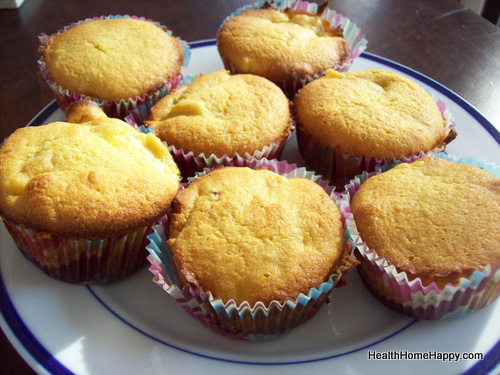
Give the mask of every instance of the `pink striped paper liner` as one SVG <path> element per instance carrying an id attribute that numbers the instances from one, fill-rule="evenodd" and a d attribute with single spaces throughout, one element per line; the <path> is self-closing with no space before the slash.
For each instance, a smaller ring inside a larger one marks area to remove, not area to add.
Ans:
<path id="1" fill-rule="evenodd" d="M 152 231 L 152 224 L 141 227 L 125 234 L 100 238 L 87 238 L 67 237 L 44 232 L 38 232 L 24 225 L 2 218 L 5 225 L 21 253 L 47 275 L 53 278 L 70 283 L 81 284 L 105 284 L 119 280 L 135 272 L 147 263 L 145 248 L 147 241 L 147 237 Z"/>
<path id="2" fill-rule="evenodd" d="M 366 286 L 376 298 L 395 311 L 415 318 L 433 320 L 461 316 L 478 310 L 494 302 L 500 295 L 500 268 L 489 264 L 482 270 L 475 270 L 469 278 L 462 278 L 458 285 L 447 284 L 442 290 L 434 283 L 423 285 L 420 278 L 409 280 L 406 272 L 400 272 L 383 257 L 378 255 L 374 249 L 370 249 L 363 241 L 357 229 L 352 213 L 348 216 L 352 219 L 348 225 L 348 237 L 353 243 L 355 247 L 355 253 L 361 263 L 358 269 L 361 278 Z M 379 174 L 401 163 L 397 162 L 385 166 L 373 172 L 365 172 L 357 176 L 347 185 L 344 193 L 350 201 L 363 182 L 374 175 Z M 442 153 L 429 155 L 458 163 L 476 165 L 500 177 L 500 167 L 471 158 L 459 157 Z"/>
<path id="3" fill-rule="evenodd" d="M 187 42 L 177 38 L 181 42 L 184 52 L 184 62 L 180 71 L 175 75 L 169 79 L 165 85 L 151 92 L 134 97 L 126 98 L 116 101 L 99 100 L 98 98 L 93 98 L 77 92 L 71 92 L 60 85 L 51 78 L 47 70 L 43 56 L 38 61 L 39 69 L 42 76 L 53 92 L 57 102 L 64 112 L 69 105 L 77 100 L 86 99 L 94 101 L 101 107 L 108 117 L 113 117 L 122 119 L 131 112 L 137 112 L 146 117 L 149 112 L 151 107 L 158 101 L 179 85 L 183 78 L 185 69 L 188 65 L 190 58 L 190 48 Z M 56 32 L 61 33 L 84 21 L 118 18 L 129 18 L 142 20 L 151 22 L 163 29 L 168 35 L 172 35 L 172 32 L 162 25 L 152 20 L 141 17 L 124 15 L 92 17 L 73 23 Z M 42 52 L 51 37 L 45 34 L 40 34 L 39 39 L 40 43 L 38 52 Z"/>

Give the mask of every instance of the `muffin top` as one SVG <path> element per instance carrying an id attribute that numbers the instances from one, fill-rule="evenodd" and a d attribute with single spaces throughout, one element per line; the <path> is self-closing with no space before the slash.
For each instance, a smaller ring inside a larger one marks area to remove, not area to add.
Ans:
<path id="1" fill-rule="evenodd" d="M 259 75 L 276 82 L 317 74 L 321 74 L 328 68 L 335 68 L 340 66 L 348 59 L 350 51 L 349 43 L 343 38 L 342 32 L 336 29 L 331 28 L 329 24 L 318 15 L 299 10 L 287 10 L 282 12 L 272 8 L 263 9 L 249 9 L 236 16 L 230 18 L 222 25 L 217 36 L 217 46 L 222 56 L 227 59 L 241 72 Z"/>
<path id="2" fill-rule="evenodd" d="M 113 19 L 91 20 L 82 22 L 61 33 L 52 35 L 42 46 L 42 54 L 48 73 L 53 80 L 64 89 L 102 100 L 109 101 L 132 98 L 149 93 L 161 87 L 180 71 L 184 60 L 184 52 L 181 43 L 160 27 L 149 21 L 129 18 L 117 18 Z"/>
<path id="3" fill-rule="evenodd" d="M 223 167 L 215 170 L 197 179 L 185 189 L 180 191 L 174 200 L 169 242 L 181 281 L 189 284 L 194 288 L 201 286 L 205 292 L 210 291 L 215 298 L 219 297 L 225 302 L 233 298 L 237 304 L 247 300 L 252 305 L 259 301 L 267 305 L 273 300 L 284 301 L 289 297 L 294 299 L 301 293 L 307 294 L 310 288 L 317 287 L 329 278 L 343 260 L 344 252 L 343 226 L 338 208 L 322 188 L 312 181 L 302 178 L 287 178 L 266 170 L 257 170 L 241 167 Z"/>
<path id="4" fill-rule="evenodd" d="M 38 231 L 70 236 L 91 237 L 122 233 L 144 225 L 165 214 L 179 186 L 179 171 L 168 150 L 156 136 L 139 132 L 123 121 L 109 118 L 93 103 L 77 102 L 69 108 L 67 122 L 56 122 L 45 125 L 21 128 L 8 137 L 0 149 L 0 215 Z"/>
<path id="5" fill-rule="evenodd" d="M 381 70 L 368 70 L 339 73 L 330 69 L 325 76 L 306 85 L 299 93 L 295 101 L 295 110 L 298 121 L 303 129 L 324 145 L 339 148 L 342 152 L 360 157 L 396 158 L 431 151 L 454 139 L 455 132 L 448 134 L 445 128 L 445 121 L 436 104 L 429 94 L 416 83 L 397 73 Z"/>
<path id="6" fill-rule="evenodd" d="M 500 233 L 497 223 L 500 216 L 500 178 L 473 165 L 462 164 L 431 157 L 427 157 L 408 164 L 402 164 L 384 173 L 367 179 L 353 197 L 351 207 L 358 230 L 363 241 L 380 256 L 384 256 L 399 272 L 403 271 L 407 273 L 410 280 L 420 276 L 425 286 L 434 281 L 441 289 L 448 283 L 457 284 L 461 277 L 469 277 L 474 270 L 482 270 L 489 264 L 500 268 Z"/>
<path id="7" fill-rule="evenodd" d="M 182 86 L 174 90 L 152 107 L 149 119 L 145 124 L 153 127 L 160 139 L 177 148 L 198 155 L 204 153 L 206 157 L 212 153 L 220 157 L 224 154 L 231 156 L 237 153 L 242 156 L 246 153 L 252 154 L 256 151 L 287 138 L 291 130 L 290 109 L 289 101 L 283 93 L 275 84 L 264 78 L 249 74 L 231 75 L 226 71 L 221 70 L 200 77 L 188 86 Z"/>

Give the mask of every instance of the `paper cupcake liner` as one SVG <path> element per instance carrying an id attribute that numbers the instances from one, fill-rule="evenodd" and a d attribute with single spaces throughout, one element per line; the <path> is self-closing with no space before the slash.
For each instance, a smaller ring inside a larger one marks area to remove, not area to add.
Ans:
<path id="1" fill-rule="evenodd" d="M 256 150 L 253 154 L 247 153 L 244 155 L 235 154 L 231 156 L 224 154 L 220 157 L 214 154 L 211 154 L 207 156 L 203 153 L 199 155 L 195 155 L 192 151 L 187 153 L 182 149 L 178 149 L 173 145 L 169 145 L 165 142 L 163 142 L 168 148 L 180 170 L 184 183 L 188 177 L 195 176 L 196 173 L 202 171 L 206 168 L 213 168 L 218 166 L 229 165 L 237 161 L 241 162 L 245 160 L 276 159 L 280 158 L 286 143 L 290 137 L 295 127 L 294 118 L 290 116 L 288 133 L 280 140 L 264 147 L 260 150 Z M 135 113 L 131 113 L 130 115 L 126 116 L 125 121 L 140 131 L 146 133 L 155 131 L 150 127 L 145 127 L 141 116 Z"/>
<path id="2" fill-rule="evenodd" d="M 73 238 L 35 231 L 24 225 L 2 218 L 5 225 L 16 245 L 23 255 L 50 277 L 66 282 L 78 284 L 104 284 L 116 281 L 130 275 L 146 264 L 146 256 L 145 247 L 148 241 L 147 237 L 152 231 L 152 225 L 145 226 L 127 234 L 102 238 Z"/>
<path id="3" fill-rule="evenodd" d="M 445 125 L 445 137 L 442 145 L 431 150 L 423 151 L 418 154 L 412 154 L 406 155 L 400 158 L 385 158 L 379 159 L 375 157 L 360 157 L 350 154 L 342 152 L 338 147 L 325 146 L 321 144 L 320 140 L 316 139 L 304 130 L 303 126 L 296 116 L 296 133 L 299 151 L 305 162 L 307 167 L 314 170 L 324 178 L 328 180 L 342 190 L 347 183 L 355 176 L 365 171 L 370 172 L 383 165 L 392 163 L 403 162 L 411 162 L 430 153 L 439 153 L 444 151 L 446 147 L 456 136 L 455 125 L 453 117 L 450 111 L 441 99 L 433 97 L 442 115 Z"/>
<path id="4" fill-rule="evenodd" d="M 113 101 L 101 100 L 87 96 L 77 92 L 72 92 L 61 86 L 51 78 L 47 70 L 43 56 L 38 61 L 39 69 L 42 76 L 53 92 L 57 102 L 63 111 L 72 103 L 78 100 L 85 99 L 94 101 L 101 107 L 108 117 L 114 117 L 122 119 L 130 112 L 135 112 L 139 113 L 143 116 L 147 117 L 151 107 L 157 102 L 180 84 L 182 80 L 190 59 L 190 48 L 188 43 L 177 37 L 181 43 L 184 51 L 184 62 L 182 68 L 176 75 L 169 79 L 167 83 L 161 87 L 151 92 L 140 95 L 133 98 L 123 98 L 118 101 Z M 123 15 L 110 15 L 90 18 L 73 23 L 56 32 L 54 35 L 65 31 L 84 21 L 123 18 L 137 19 L 151 22 L 163 29 L 170 37 L 173 33 L 165 26 L 152 20 L 142 17 Z M 39 51 L 41 53 L 47 44 L 51 36 L 42 33 L 39 37 L 40 44 Z"/>
<path id="5" fill-rule="evenodd" d="M 333 28 L 342 28 L 345 40 L 349 43 L 350 49 L 350 54 L 348 58 L 342 65 L 329 67 L 329 69 L 333 69 L 340 72 L 344 72 L 348 70 L 354 61 L 366 48 L 368 43 L 360 28 L 346 17 L 329 8 L 322 14 L 322 19 L 327 20 Z M 312 13 L 317 14 L 318 4 L 300 0 L 272 0 L 268 1 L 259 1 L 240 8 L 229 15 L 223 22 L 221 26 L 230 18 L 236 16 L 249 9 L 257 9 L 263 7 L 265 3 L 281 11 L 285 10 L 286 8 L 303 10 Z M 296 77 L 292 80 L 273 82 L 278 85 L 289 99 L 293 100 L 297 92 L 308 83 L 324 75 L 327 69 L 318 74 Z M 219 52 L 225 68 L 233 74 L 239 74 L 241 73 L 230 61 L 221 54 L 219 49 Z"/>
<path id="6" fill-rule="evenodd" d="M 188 285 L 182 287 L 176 272 L 171 252 L 166 242 L 168 235 L 168 217 L 166 215 L 154 228 L 154 232 L 149 236 L 150 244 L 146 247 L 150 253 L 148 259 L 151 263 L 150 270 L 154 275 L 153 281 L 179 303 L 184 309 L 188 313 L 202 324 L 216 332 L 225 336 L 238 339 L 259 340 L 271 339 L 281 335 L 312 318 L 329 297 L 334 287 L 342 285 L 346 274 L 357 262 L 351 253 L 350 259 L 340 266 L 334 274 L 317 288 L 311 288 L 307 294 L 300 294 L 295 300 L 289 299 L 283 303 L 274 300 L 267 306 L 260 302 L 256 303 L 252 308 L 246 301 L 238 305 L 232 299 L 224 304 L 220 298 L 214 298 L 210 292 L 206 293 L 200 288 L 194 289 Z M 234 166 L 249 167 L 254 169 L 265 168 L 288 178 L 297 177 L 305 177 L 320 184 L 335 202 L 341 211 L 344 228 L 348 225 L 348 221 L 353 220 L 348 217 L 348 201 L 318 176 L 304 168 L 298 168 L 283 161 L 261 159 L 248 161 L 244 160 L 236 162 Z M 201 175 L 212 169 L 206 169 Z"/>
<path id="7" fill-rule="evenodd" d="M 442 290 L 434 282 L 426 286 L 422 282 L 420 278 L 409 280 L 406 272 L 400 272 L 383 257 L 378 255 L 374 249 L 371 249 L 363 242 L 351 213 L 348 218 L 352 219 L 348 224 L 347 235 L 349 239 L 355 245 L 355 253 L 361 263 L 358 270 L 362 280 L 374 296 L 387 306 L 400 313 L 420 319 L 434 320 L 461 316 L 478 310 L 495 301 L 500 295 L 500 269 L 490 265 L 481 270 L 475 270 L 469 278 L 462 278 L 457 286 L 448 283 Z M 475 165 L 500 177 L 500 167 L 470 158 L 460 157 L 441 153 L 430 155 L 458 163 Z M 386 165 L 371 173 L 366 172 L 355 177 L 346 188 L 345 194 L 350 201 L 363 182 L 374 175 L 379 174 L 399 164 L 400 162 Z"/>

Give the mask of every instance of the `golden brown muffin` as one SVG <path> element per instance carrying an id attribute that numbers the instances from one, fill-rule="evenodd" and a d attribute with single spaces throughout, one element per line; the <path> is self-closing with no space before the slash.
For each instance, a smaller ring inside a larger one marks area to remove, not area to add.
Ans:
<path id="1" fill-rule="evenodd" d="M 379 255 L 385 257 L 390 265 L 394 265 L 398 272 L 406 272 L 410 281 L 419 277 L 424 285 L 434 282 L 442 289 L 448 282 L 456 286 L 461 277 L 469 277 L 475 270 L 482 271 L 489 263 L 496 269 L 500 268 L 500 233 L 496 224 L 500 215 L 500 178 L 473 165 L 461 164 L 437 158 L 427 157 L 408 164 L 402 164 L 386 172 L 368 179 L 363 183 L 352 199 L 351 208 L 357 228 L 363 241 Z"/>
<path id="2" fill-rule="evenodd" d="M 193 288 L 200 286 L 205 292 L 211 292 L 215 299 L 219 297 L 225 302 L 233 298 L 237 304 L 247 300 L 251 306 L 260 300 L 267 306 L 273 299 L 282 302 L 289 297 L 294 299 L 301 293 L 307 294 L 311 287 L 317 287 L 328 278 L 349 255 L 344 249 L 343 227 L 338 207 L 318 184 L 303 178 L 287 178 L 266 170 L 257 170 L 241 167 L 223 167 L 197 179 L 187 188 L 180 191 L 174 201 L 169 243 L 172 250 L 177 270 L 183 284 L 189 283 Z"/>
<path id="3" fill-rule="evenodd" d="M 51 79 L 65 90 L 103 101 L 118 101 L 148 94 L 166 85 L 168 81 L 180 72 L 184 59 L 184 50 L 178 39 L 168 35 L 166 31 L 152 22 L 133 18 L 110 18 L 84 21 L 63 32 L 50 36 L 42 46 L 41 51 L 47 72 Z"/>
<path id="4" fill-rule="evenodd" d="M 265 78 L 248 74 L 232 76 L 226 71 L 221 70 L 200 77 L 188 86 L 180 86 L 152 107 L 149 119 L 145 124 L 154 128 L 159 138 L 178 149 L 182 149 L 185 153 L 192 152 L 196 155 L 204 154 L 206 156 L 213 154 L 220 157 L 224 154 L 231 156 L 237 155 L 244 156 L 246 152 L 251 155 L 269 145 L 286 141 L 292 129 L 290 114 L 289 101 L 277 86 Z"/>
<path id="5" fill-rule="evenodd" d="M 446 129 L 446 123 L 435 102 L 427 92 L 416 83 L 395 72 L 380 70 L 368 70 L 339 73 L 330 69 L 325 76 L 306 85 L 298 94 L 295 101 L 295 111 L 298 125 L 303 132 L 322 145 L 338 148 L 341 152 L 359 157 L 397 159 L 422 152 L 427 152 L 446 145 L 457 136 L 455 132 Z"/>
<path id="6" fill-rule="evenodd" d="M 349 43 L 344 39 L 341 30 L 332 29 L 329 24 L 318 15 L 299 10 L 291 10 L 279 11 L 273 8 L 249 9 L 236 16 L 229 18 L 221 27 L 217 36 L 217 45 L 222 58 L 241 73 L 248 73 L 263 76 L 274 82 L 288 81 L 324 73 L 327 68 L 338 68 L 348 59 L 350 51 Z"/>
<path id="7" fill-rule="evenodd" d="M 139 132 L 121 120 L 108 118 L 93 102 L 78 102 L 69 108 L 68 122 L 56 122 L 41 126 L 20 128 L 7 139 L 0 149 L 0 216 L 37 231 L 66 236 L 89 237 L 117 235 L 148 224 L 166 213 L 179 186 L 179 171 L 167 149 L 156 136 Z"/>

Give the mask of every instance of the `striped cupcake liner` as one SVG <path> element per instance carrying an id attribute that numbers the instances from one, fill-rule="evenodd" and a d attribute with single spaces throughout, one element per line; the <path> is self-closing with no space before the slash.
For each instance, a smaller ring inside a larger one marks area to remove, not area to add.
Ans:
<path id="1" fill-rule="evenodd" d="M 229 165 L 235 162 L 241 162 L 255 159 L 259 160 L 264 159 L 279 159 L 287 142 L 295 128 L 295 123 L 294 118 L 290 116 L 288 131 L 282 139 L 253 152 L 252 154 L 246 153 L 242 156 L 238 154 L 230 155 L 224 154 L 220 156 L 213 154 L 207 156 L 203 153 L 196 156 L 193 152 L 186 152 L 182 149 L 177 148 L 173 145 L 169 145 L 165 142 L 163 142 L 168 148 L 180 170 L 184 182 L 190 177 L 195 176 L 197 172 L 201 172 L 206 168 L 213 168 L 218 166 Z M 130 115 L 126 116 L 125 121 L 143 133 L 154 132 L 154 129 L 150 127 L 145 127 L 141 116 L 135 113 L 131 113 Z"/>
<path id="2" fill-rule="evenodd" d="M 462 316 L 480 309 L 494 302 L 500 295 L 500 270 L 499 266 L 488 265 L 482 270 L 475 270 L 469 278 L 462 278 L 457 285 L 447 284 L 442 290 L 434 283 L 423 285 L 420 278 L 409 280 L 406 272 L 400 272 L 383 257 L 378 255 L 374 249 L 370 249 L 363 241 L 358 231 L 352 213 L 348 215 L 351 220 L 347 226 L 347 235 L 349 239 L 355 245 L 355 253 L 361 263 L 358 268 L 359 273 L 364 283 L 374 296 L 387 306 L 398 312 L 415 318 L 433 320 Z M 376 171 L 370 173 L 366 172 L 355 177 L 346 187 L 344 194 L 350 202 L 352 198 L 362 183 L 372 176 L 384 172 L 401 163 L 397 162 L 382 166 Z M 441 153 L 429 155 L 458 163 L 475 165 L 500 177 L 500 167 L 470 158 L 453 156 Z"/>
<path id="3" fill-rule="evenodd" d="M 329 8 L 322 13 L 322 19 L 326 19 L 333 28 L 342 28 L 344 39 L 349 43 L 350 49 L 350 54 L 348 58 L 342 65 L 329 67 L 329 68 L 340 72 L 344 72 L 348 70 L 355 60 L 366 48 L 368 43 L 360 28 L 348 18 L 337 12 Z M 300 0 L 273 0 L 269 1 L 259 1 L 240 8 L 229 15 L 223 22 L 219 28 L 230 18 L 236 16 L 249 9 L 257 9 L 261 8 L 266 4 L 270 5 L 278 10 L 283 11 L 288 8 L 295 10 L 302 10 L 316 14 L 318 9 L 318 4 Z M 326 70 L 318 74 L 296 77 L 292 80 L 273 82 L 278 85 L 289 99 L 293 100 L 297 92 L 308 83 L 324 75 L 326 71 Z M 221 54 L 219 50 L 225 68 L 233 74 L 238 74 L 242 73 L 230 61 Z"/>
<path id="4" fill-rule="evenodd" d="M 339 188 L 339 191 L 344 190 L 345 185 L 348 184 L 351 179 L 365 171 L 371 172 L 386 164 L 392 164 L 400 162 L 410 162 L 422 157 L 430 153 L 439 153 L 444 151 L 447 145 L 456 137 L 455 124 L 451 112 L 440 98 L 433 97 L 443 118 L 445 125 L 445 137 L 442 145 L 432 150 L 427 151 L 423 151 L 418 154 L 412 154 L 406 155 L 398 159 L 394 157 L 390 158 L 360 157 L 350 154 L 342 152 L 339 147 L 324 146 L 320 141 L 305 131 L 303 126 L 295 114 L 297 126 L 296 127 L 296 134 L 299 151 L 304 160 L 307 167 L 314 170 L 324 178 L 328 180 Z"/>
<path id="5" fill-rule="evenodd" d="M 140 95 L 133 98 L 123 98 L 118 101 L 113 101 L 101 100 L 87 96 L 77 92 L 71 92 L 60 85 L 51 78 L 46 68 L 46 66 L 43 56 L 38 61 L 39 69 L 42 76 L 53 92 L 57 102 L 63 111 L 72 103 L 78 100 L 85 99 L 94 101 L 101 107 L 108 117 L 113 117 L 122 119 L 131 112 L 137 112 L 142 116 L 147 117 L 151 107 L 163 97 L 178 86 L 183 79 L 185 71 L 189 63 L 191 53 L 189 44 L 177 37 L 181 43 L 184 51 L 184 61 L 181 70 L 171 78 L 161 87 L 151 92 Z M 57 35 L 67 30 L 84 21 L 122 18 L 129 18 L 152 22 L 153 23 L 164 30 L 170 37 L 173 33 L 165 26 L 152 20 L 141 17 L 125 15 L 110 15 L 90 18 L 73 23 L 56 32 Z M 39 35 L 39 51 L 41 54 L 52 36 L 44 34 Z"/>
<path id="6" fill-rule="evenodd" d="M 186 312 L 202 324 L 215 332 L 231 338 L 256 341 L 276 338 L 312 318 L 329 298 L 334 288 L 343 285 L 343 279 L 349 270 L 355 266 L 357 262 L 351 252 L 350 257 L 323 283 L 317 288 L 311 288 L 307 294 L 301 294 L 295 299 L 289 299 L 282 303 L 274 300 L 267 306 L 260 302 L 251 307 L 246 301 L 238 305 L 232 299 L 225 303 L 220 298 L 216 298 L 209 292 L 205 292 L 200 288 L 194 289 L 188 285 L 183 287 L 179 281 L 173 260 L 171 251 L 167 244 L 169 216 L 165 216 L 154 228 L 154 232 L 149 236 L 150 242 L 147 248 L 150 254 L 148 259 L 151 264 L 150 269 L 154 276 L 153 281 L 184 308 Z M 263 160 L 244 160 L 231 164 L 238 167 L 265 168 L 288 178 L 297 177 L 304 177 L 320 184 L 336 203 L 342 215 L 342 219 L 345 229 L 351 220 L 348 214 L 348 201 L 318 176 L 304 168 L 298 168 L 283 161 L 262 159 Z M 207 168 L 200 176 L 212 170 Z"/>
<path id="7" fill-rule="evenodd" d="M 148 241 L 147 237 L 152 231 L 152 224 L 145 226 L 126 234 L 101 238 L 80 238 L 68 237 L 42 232 L 38 232 L 28 227 L 5 218 L 1 218 L 18 248 L 24 256 L 50 277 L 70 283 L 81 284 L 105 284 L 113 282 L 128 276 L 147 264 L 145 248 Z"/>

